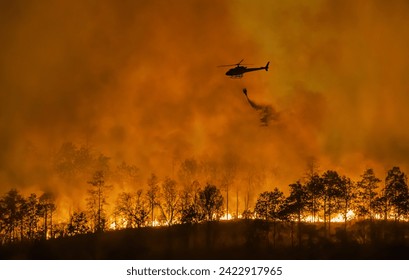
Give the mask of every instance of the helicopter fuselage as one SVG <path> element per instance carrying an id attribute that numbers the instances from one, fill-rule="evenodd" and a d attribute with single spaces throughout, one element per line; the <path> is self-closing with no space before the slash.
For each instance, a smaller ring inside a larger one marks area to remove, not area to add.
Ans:
<path id="1" fill-rule="evenodd" d="M 265 70 L 268 71 L 269 66 L 269 62 L 268 62 L 265 67 L 250 68 L 243 66 L 241 66 L 239 65 L 234 68 L 229 69 L 225 74 L 228 76 L 236 78 L 240 78 L 242 77 L 244 73 L 261 70 Z"/>

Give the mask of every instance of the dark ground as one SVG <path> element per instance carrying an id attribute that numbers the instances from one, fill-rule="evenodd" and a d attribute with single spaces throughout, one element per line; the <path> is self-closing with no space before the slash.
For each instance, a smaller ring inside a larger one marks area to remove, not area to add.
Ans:
<path id="1" fill-rule="evenodd" d="M 302 236 L 301 245 L 298 245 L 297 224 L 279 223 L 275 225 L 257 220 L 242 220 L 237 221 L 211 222 L 195 225 L 177 225 L 170 227 L 147 228 L 112 231 L 96 234 L 81 235 L 33 242 L 11 244 L 0 247 L 0 259 L 138 259 L 381 259 L 409 259 L 409 235 L 408 224 L 381 224 L 357 223 L 349 226 L 346 235 L 342 225 L 332 225 L 331 236 L 324 231 L 322 225 L 316 224 L 303 224 L 301 228 Z"/>

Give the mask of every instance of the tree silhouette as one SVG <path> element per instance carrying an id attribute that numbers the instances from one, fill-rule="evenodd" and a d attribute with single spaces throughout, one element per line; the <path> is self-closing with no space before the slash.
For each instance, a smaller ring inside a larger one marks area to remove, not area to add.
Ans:
<path id="1" fill-rule="evenodd" d="M 358 190 L 357 195 L 357 204 L 356 211 L 358 216 L 370 219 L 372 221 L 374 213 L 374 209 L 376 198 L 377 193 L 376 192 L 379 186 L 377 185 L 382 181 L 376 177 L 374 173 L 373 169 L 370 168 L 365 170 L 365 172 L 361 175 L 361 179 L 357 183 Z"/>
<path id="2" fill-rule="evenodd" d="M 197 223 L 202 220 L 203 220 L 203 216 L 197 203 L 198 197 L 198 190 L 200 189 L 200 185 L 198 181 L 194 181 L 191 188 L 184 188 L 181 193 L 180 204 L 180 222 L 183 224 L 190 224 Z"/>
<path id="3" fill-rule="evenodd" d="M 91 187 L 88 191 L 87 205 L 93 221 L 94 227 L 94 231 L 98 232 L 104 230 L 106 221 L 106 217 L 105 208 L 104 208 L 107 204 L 107 197 L 106 192 L 108 188 L 112 187 L 106 184 L 104 171 L 99 170 L 94 173 L 92 179 L 87 183 L 91 185 Z"/>
<path id="4" fill-rule="evenodd" d="M 71 236 L 79 234 L 85 234 L 90 232 L 90 228 L 88 224 L 88 221 L 86 213 L 82 211 L 78 212 L 74 212 L 71 216 L 70 221 L 67 228 L 68 234 L 69 235 Z"/>
<path id="5" fill-rule="evenodd" d="M 280 211 L 284 200 L 284 196 L 283 192 L 279 191 L 277 187 L 272 191 L 267 191 L 260 194 L 257 200 L 255 207 L 255 212 L 257 217 L 267 220 L 271 220 L 275 221 L 279 219 L 280 215 Z"/>
<path id="6" fill-rule="evenodd" d="M 154 226 L 155 219 L 154 218 L 154 210 L 157 205 L 158 205 L 159 201 L 159 192 L 158 179 L 156 175 L 152 173 L 148 180 L 148 187 L 147 196 L 150 208 L 151 218 L 151 225 Z"/>
<path id="7" fill-rule="evenodd" d="M 220 189 L 213 185 L 207 184 L 204 189 L 199 191 L 198 203 L 201 211 L 203 213 L 204 219 L 208 221 L 217 220 L 223 215 L 223 205 L 224 199 L 220 191 Z"/>
<path id="8" fill-rule="evenodd" d="M 124 192 L 120 193 L 117 200 L 115 210 L 115 216 L 119 216 L 119 222 L 116 218 L 115 225 L 119 224 L 121 227 L 132 228 L 144 226 L 146 224 L 149 214 L 149 210 L 146 202 L 143 196 L 142 197 L 143 191 L 139 189 L 136 193 Z"/>
<path id="9" fill-rule="evenodd" d="M 194 224 L 198 223 L 204 219 L 203 213 L 200 210 L 200 209 L 197 204 L 191 204 L 181 209 L 180 218 L 180 222 L 183 224 Z"/>
<path id="10" fill-rule="evenodd" d="M 0 203 L 1 207 L 0 208 L 2 213 L 1 215 L 6 238 L 8 241 L 13 242 L 19 239 L 21 240 L 23 236 L 23 220 L 24 216 L 25 200 L 21 194 L 15 189 L 11 189 L 10 191 L 6 193 L 4 197 L 1 198 Z"/>
<path id="11" fill-rule="evenodd" d="M 387 209 L 386 212 L 393 216 L 395 220 L 399 220 L 402 216 L 408 213 L 408 206 L 409 192 L 407 182 L 407 178 L 405 174 L 401 171 L 399 167 L 394 167 L 388 171 L 385 181 L 385 187 L 384 192 L 386 205 Z"/>
<path id="12" fill-rule="evenodd" d="M 75 212 L 69 217 L 58 216 L 67 219 L 58 224 L 55 218 L 57 197 L 49 192 L 24 196 L 17 189 L 12 189 L 0 197 L 0 243 L 16 242 L 61 236 L 101 231 L 106 228 L 105 222 L 108 214 L 114 214 L 117 228 L 136 228 L 145 226 L 158 220 L 163 224 L 172 225 L 177 223 L 192 224 L 221 219 L 224 213 L 230 213 L 231 192 L 234 180 L 238 181 L 235 157 L 225 159 L 222 163 L 209 162 L 207 170 L 194 159 L 185 160 L 180 166 L 177 180 L 166 177 L 161 183 L 153 173 L 148 179 L 146 192 L 134 187 L 139 185 L 139 171 L 135 166 L 124 163 L 117 166 L 114 174 L 109 171 L 109 157 L 92 153 L 85 147 L 79 147 L 68 143 L 63 146 L 55 163 L 61 173 L 56 172 L 65 179 L 69 177 L 82 178 L 81 182 L 87 181 L 82 176 L 91 174 L 87 196 L 87 212 Z M 405 173 L 398 167 L 394 167 L 387 171 L 384 188 L 379 191 L 380 180 L 376 177 L 373 169 L 369 168 L 365 170 L 357 181 L 331 170 L 319 174 L 312 168 L 310 173 L 289 185 L 289 193 L 287 197 L 277 188 L 256 195 L 256 190 L 265 187 L 266 177 L 263 171 L 252 169 L 241 175 L 244 183 L 236 194 L 236 216 L 238 216 L 238 201 L 239 193 L 243 197 L 242 218 L 249 219 L 255 217 L 266 221 L 245 221 L 244 226 L 255 225 L 254 236 L 265 233 L 268 241 L 272 233 L 274 245 L 278 228 L 282 237 L 291 236 L 291 245 L 313 245 L 325 236 L 325 242 L 340 242 L 344 240 L 367 245 L 375 244 L 379 241 L 383 245 L 396 242 L 407 241 L 407 220 L 409 212 L 409 190 Z M 107 201 L 108 197 L 108 179 L 114 183 L 119 194 L 113 213 L 108 213 Z M 201 187 L 199 181 L 203 176 L 220 183 L 220 188 L 210 184 Z M 310 216 L 314 223 L 324 218 L 324 228 L 319 224 L 308 224 Z M 350 222 L 350 209 L 355 213 L 354 222 Z M 205 228 L 213 231 L 213 226 L 218 224 L 209 223 Z M 334 216 L 342 216 L 343 220 L 334 222 Z M 208 235 L 210 242 L 214 241 L 213 232 Z M 98 170 L 93 173 L 86 173 L 92 170 Z M 375 221 L 384 218 L 384 222 Z M 289 241 L 283 238 L 283 244 Z M 183 230 L 190 227 L 179 227 Z M 298 242 L 294 239 L 298 234 Z M 203 228 L 200 224 L 197 228 Z"/>
<path id="13" fill-rule="evenodd" d="M 331 234 L 331 218 L 333 213 L 337 211 L 339 206 L 338 201 L 341 195 L 341 188 L 342 182 L 341 178 L 336 171 L 328 170 L 322 176 L 322 180 L 324 187 L 323 203 L 324 213 L 324 228 L 328 223 L 328 233 Z"/>
<path id="14" fill-rule="evenodd" d="M 279 189 L 275 187 L 273 191 L 267 191 L 260 194 L 257 200 L 254 210 L 258 218 L 263 218 L 266 220 L 273 220 L 273 244 L 275 247 L 276 235 L 276 222 L 283 216 L 281 216 L 284 205 L 285 200 L 284 195 Z"/>
<path id="15" fill-rule="evenodd" d="M 49 237 L 53 237 L 53 214 L 56 209 L 55 200 L 55 198 L 53 194 L 49 192 L 46 192 L 40 196 L 39 201 L 39 211 L 43 219 L 43 238 L 46 239 Z"/>
<path id="16" fill-rule="evenodd" d="M 317 215 L 322 208 L 323 208 L 322 201 L 324 194 L 324 186 L 322 178 L 316 173 L 312 173 L 307 180 L 306 184 L 307 194 L 308 203 L 307 204 L 308 209 L 311 214 L 312 218 L 312 221 L 315 222 L 316 220 Z"/>
<path id="17" fill-rule="evenodd" d="M 345 232 L 347 230 L 348 212 L 353 209 L 353 202 L 356 196 L 356 187 L 352 180 L 346 176 L 342 176 L 341 179 L 339 187 L 339 207 L 341 211 L 342 215 L 344 219 L 344 228 Z"/>
<path id="18" fill-rule="evenodd" d="M 5 206 L 3 202 L 3 200 L 1 197 L 0 202 L 0 242 L 1 244 L 5 242 L 6 236 L 5 237 L 6 225 L 6 210 Z"/>
<path id="19" fill-rule="evenodd" d="M 142 226 L 146 225 L 148 219 L 149 213 L 146 201 L 145 200 L 142 195 L 143 191 L 142 190 L 138 190 L 136 194 L 136 201 L 134 209 L 134 222 L 138 228 Z"/>
<path id="20" fill-rule="evenodd" d="M 386 198 L 383 190 L 383 194 L 381 195 L 376 196 L 373 202 L 373 206 L 372 208 L 374 216 L 377 216 L 381 218 L 385 221 L 387 220 L 388 216 L 388 208 L 386 202 Z M 360 204 L 356 205 L 359 206 L 359 205 Z"/>
<path id="21" fill-rule="evenodd" d="M 235 179 L 238 159 L 236 155 L 232 154 L 227 154 L 224 156 L 223 163 L 223 170 L 221 173 L 221 187 L 226 193 L 225 202 L 226 200 L 226 218 L 229 219 L 229 190 Z"/>
<path id="22" fill-rule="evenodd" d="M 116 203 L 114 212 L 115 218 L 115 228 L 119 225 L 120 227 L 133 228 L 134 226 L 133 220 L 134 212 L 133 214 L 134 202 L 134 196 L 132 193 L 128 192 L 121 192 L 118 196 Z M 118 220 L 119 217 L 119 222 Z"/>
<path id="23" fill-rule="evenodd" d="M 176 187 L 176 181 L 167 177 L 166 177 L 162 184 L 162 202 L 158 204 L 162 214 L 162 215 L 167 225 L 169 226 L 173 224 L 175 219 L 175 216 L 177 212 L 177 208 L 179 200 L 178 193 Z"/>
<path id="24" fill-rule="evenodd" d="M 27 222 L 27 237 L 30 239 L 35 239 L 38 231 L 39 216 L 41 215 L 41 207 L 39 201 L 36 194 L 32 193 L 28 198 L 26 201 L 26 216 L 25 218 Z"/>
<path id="25" fill-rule="evenodd" d="M 285 200 L 283 207 L 283 211 L 285 216 L 289 216 L 290 221 L 292 221 L 295 215 L 297 222 L 297 226 L 298 244 L 301 244 L 301 222 L 303 214 L 308 208 L 308 194 L 306 186 L 301 184 L 299 180 L 297 182 L 289 185 L 290 189 L 290 194 Z"/>
<path id="26" fill-rule="evenodd" d="M 254 216 L 254 207 L 251 207 L 251 201 L 255 200 L 255 194 L 254 190 L 258 189 L 265 185 L 266 180 L 266 176 L 265 172 L 261 172 L 259 173 L 254 170 L 250 168 L 249 167 L 248 172 L 246 178 L 247 183 L 245 187 L 244 202 L 244 209 L 243 214 L 242 214 L 244 218 L 253 218 Z"/>

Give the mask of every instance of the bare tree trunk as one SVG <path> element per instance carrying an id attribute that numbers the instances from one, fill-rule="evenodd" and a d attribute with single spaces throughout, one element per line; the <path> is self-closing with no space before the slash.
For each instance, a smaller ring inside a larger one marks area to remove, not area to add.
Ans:
<path id="1" fill-rule="evenodd" d="M 302 213 L 298 212 L 298 220 L 297 224 L 298 238 L 298 243 L 300 247 L 301 245 L 302 240 L 301 229 L 301 214 Z"/>
<path id="2" fill-rule="evenodd" d="M 344 230 L 346 233 L 347 227 L 347 209 L 345 209 L 344 216 Z"/>
<path id="3" fill-rule="evenodd" d="M 154 225 L 154 203 L 151 203 L 151 222 L 153 228 Z"/>
<path id="4" fill-rule="evenodd" d="M 291 246 L 293 249 L 294 245 L 294 223 L 291 219 L 290 221 L 291 235 Z"/>
<path id="5" fill-rule="evenodd" d="M 48 225 L 47 216 L 48 218 L 48 213 L 47 208 L 45 208 L 44 221 L 44 238 L 47 239 Z"/>
<path id="6" fill-rule="evenodd" d="M 328 236 L 332 235 L 331 234 L 331 203 L 330 205 L 331 201 L 329 199 L 328 214 Z"/>
<path id="7" fill-rule="evenodd" d="M 229 214 L 229 187 L 227 183 L 226 188 L 226 209 L 227 207 L 226 212 L 226 220 L 230 219 L 229 218 L 228 216 Z"/>
<path id="8" fill-rule="evenodd" d="M 50 210 L 50 237 L 53 238 L 53 214 L 52 212 L 54 211 Z"/>
<path id="9" fill-rule="evenodd" d="M 236 219 L 240 218 L 239 217 L 239 210 L 238 212 L 239 204 L 239 191 L 237 187 L 236 196 Z"/>

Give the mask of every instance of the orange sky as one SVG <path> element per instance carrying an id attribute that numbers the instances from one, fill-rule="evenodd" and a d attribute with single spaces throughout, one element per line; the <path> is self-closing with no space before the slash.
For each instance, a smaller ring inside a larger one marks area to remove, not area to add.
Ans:
<path id="1" fill-rule="evenodd" d="M 235 161 L 240 175 L 259 171 L 267 174 L 271 183 L 283 188 L 304 175 L 309 160 L 316 159 L 321 170 L 334 169 L 351 176 L 361 175 L 365 167 L 375 167 L 381 178 L 394 164 L 409 171 L 409 133 L 406 127 L 409 120 L 409 68 L 409 5 L 407 1 L 307 1 L 215 1 L 170 1 L 81 1 L 36 2 L 18 1 L 3 1 L 0 6 L 0 190 L 49 185 L 48 164 L 63 142 L 70 141 L 79 145 L 88 145 L 110 157 L 113 162 L 125 161 L 136 165 L 145 177 L 153 171 L 161 176 L 172 175 L 172 168 L 187 158 L 212 162 L 221 168 L 230 162 Z M 248 73 L 240 81 L 224 76 L 226 69 L 215 66 L 239 62 L 242 58 L 258 67 L 270 60 L 270 70 Z M 254 102 L 271 105 L 281 115 L 267 127 L 260 125 L 259 115 L 249 105 L 242 92 L 245 86 Z"/>

